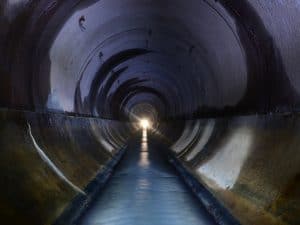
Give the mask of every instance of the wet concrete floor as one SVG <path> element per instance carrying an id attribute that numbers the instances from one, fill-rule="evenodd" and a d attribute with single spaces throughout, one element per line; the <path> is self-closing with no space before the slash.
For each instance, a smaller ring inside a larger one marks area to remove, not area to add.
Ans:
<path id="1" fill-rule="evenodd" d="M 143 130 L 143 135 L 136 140 L 130 143 L 126 153 L 109 182 L 81 219 L 79 224 L 82 225 L 177 225 L 215 225 L 214 219 L 210 216 L 201 204 L 199 200 L 195 198 L 189 189 L 183 182 L 174 169 L 168 162 L 163 152 L 163 147 L 154 139 L 147 136 L 147 132 Z"/>

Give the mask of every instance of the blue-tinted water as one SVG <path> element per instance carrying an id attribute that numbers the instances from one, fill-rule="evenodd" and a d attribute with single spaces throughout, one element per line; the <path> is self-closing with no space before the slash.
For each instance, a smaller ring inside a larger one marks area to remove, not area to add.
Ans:
<path id="1" fill-rule="evenodd" d="M 154 140 L 147 138 L 147 133 L 143 132 L 142 138 L 133 142 L 129 145 L 125 156 L 111 179 L 99 196 L 81 219 L 80 225 L 183 225 L 211 225 L 216 224 L 210 215 L 206 211 L 198 200 L 194 197 L 173 168 L 167 161 L 163 154 L 162 149 Z"/>

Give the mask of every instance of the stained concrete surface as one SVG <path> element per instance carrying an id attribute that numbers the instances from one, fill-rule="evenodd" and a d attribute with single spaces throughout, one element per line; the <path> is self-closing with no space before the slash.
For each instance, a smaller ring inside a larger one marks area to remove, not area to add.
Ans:
<path id="1" fill-rule="evenodd" d="M 143 132 L 143 136 L 131 142 L 128 147 L 127 152 L 120 164 L 117 168 L 115 173 L 105 188 L 83 216 L 78 224 L 83 225 L 132 225 L 136 224 L 141 225 L 160 225 L 164 224 L 183 225 L 187 224 L 192 225 L 211 225 L 216 224 L 212 217 L 210 216 L 201 204 L 193 195 L 164 156 L 164 148 L 151 137 L 147 137 L 147 133 Z"/>

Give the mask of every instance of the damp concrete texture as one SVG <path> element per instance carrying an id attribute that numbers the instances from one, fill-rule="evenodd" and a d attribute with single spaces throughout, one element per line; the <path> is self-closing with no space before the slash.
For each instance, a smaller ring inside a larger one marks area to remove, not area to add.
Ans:
<path id="1" fill-rule="evenodd" d="M 94 218 L 95 214 L 92 205 L 102 207 L 101 213 L 112 213 L 103 206 L 114 202 L 100 192 L 112 193 L 123 185 L 129 196 L 141 204 L 143 191 L 160 197 L 159 206 L 162 212 L 182 218 L 186 212 L 185 223 L 189 224 L 198 219 L 207 221 L 200 202 L 191 193 L 198 184 L 214 197 L 214 202 L 242 225 L 300 225 L 300 119 L 300 68 L 299 64 L 300 46 L 300 1 L 268 0 L 29 0 L 0 0 L 0 7 L 0 182 L 0 217 L 3 224 L 15 224 L 48 225 L 56 223 L 66 215 L 81 216 L 71 210 L 76 206 L 84 211 L 86 204 L 91 205 L 86 214 Z M 167 154 L 189 175 L 194 185 L 186 187 L 157 150 L 161 148 L 149 139 L 149 166 L 146 170 L 138 163 L 142 152 L 137 141 L 126 148 L 125 156 L 112 174 L 112 167 L 127 145 L 142 133 L 138 120 L 146 118 L 151 121 L 150 133 L 165 144 Z M 127 187 L 144 176 L 153 179 L 153 186 L 147 190 L 148 183 L 142 184 L 136 192 Z M 164 193 L 168 186 L 157 176 L 165 173 L 172 177 L 174 192 Z M 157 212 L 157 207 L 150 207 L 153 202 L 145 197 L 147 211 L 141 211 L 140 218 L 147 217 L 149 211 Z M 182 200 L 184 195 L 188 200 L 179 212 L 171 202 Z M 126 178 L 120 171 L 130 169 L 134 165 L 138 166 L 133 175 Z M 164 223 L 164 213 L 157 213 L 157 223 Z M 207 213 L 212 215 L 216 208 L 207 207 Z M 112 196 L 117 201 L 123 201 L 127 204 L 125 199 Z M 154 168 L 163 171 L 153 172 Z M 113 208 L 121 210 L 119 205 Z M 218 223 L 226 223 L 217 219 Z"/>

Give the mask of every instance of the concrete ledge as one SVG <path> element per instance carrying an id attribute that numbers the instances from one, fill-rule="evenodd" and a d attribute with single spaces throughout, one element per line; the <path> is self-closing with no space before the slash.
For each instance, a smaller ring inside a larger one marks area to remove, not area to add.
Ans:
<path id="1" fill-rule="evenodd" d="M 222 206 L 214 196 L 195 178 L 194 177 L 182 164 L 181 162 L 172 155 L 170 155 L 169 158 L 170 163 L 174 166 L 184 180 L 185 182 L 191 189 L 195 195 L 202 203 L 207 210 L 214 218 L 219 225 L 240 225 L 240 224 L 229 212 L 226 208 Z"/>
<path id="2" fill-rule="evenodd" d="M 69 205 L 62 214 L 56 221 L 53 225 L 73 225 L 77 224 L 77 223 L 80 218 L 89 207 L 92 202 L 96 196 L 102 189 L 108 181 L 112 175 L 114 169 L 122 158 L 125 152 L 126 146 L 119 151 L 105 167 L 105 169 L 100 172 L 87 186 L 84 191 L 85 191 L 86 195 L 79 194 L 73 199 Z"/>

